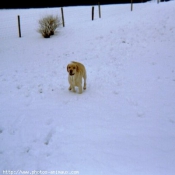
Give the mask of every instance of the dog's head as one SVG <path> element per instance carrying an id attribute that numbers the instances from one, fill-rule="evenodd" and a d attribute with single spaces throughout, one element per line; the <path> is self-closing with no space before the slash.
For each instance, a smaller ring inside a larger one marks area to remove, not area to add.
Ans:
<path id="1" fill-rule="evenodd" d="M 70 76 L 72 76 L 76 74 L 77 71 L 78 73 L 78 67 L 75 63 L 71 63 L 67 65 L 67 72 L 68 72 Z"/>

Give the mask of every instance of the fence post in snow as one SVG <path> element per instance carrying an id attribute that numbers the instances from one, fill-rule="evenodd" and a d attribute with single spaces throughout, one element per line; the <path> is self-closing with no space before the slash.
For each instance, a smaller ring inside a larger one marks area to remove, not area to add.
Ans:
<path id="1" fill-rule="evenodd" d="M 101 18 L 101 13 L 100 2 L 98 2 L 99 15 L 99 18 Z"/>
<path id="2" fill-rule="evenodd" d="M 63 27 L 65 27 L 64 17 L 63 8 L 62 6 L 61 8 L 62 20 Z"/>
<path id="3" fill-rule="evenodd" d="M 131 0 L 131 12 L 133 9 L 133 0 Z"/>
<path id="4" fill-rule="evenodd" d="M 92 20 L 94 20 L 94 5 L 92 8 Z"/>
<path id="5" fill-rule="evenodd" d="M 19 37 L 21 37 L 21 33 L 20 20 L 20 16 L 19 15 L 17 16 L 18 20 L 18 25 Z"/>

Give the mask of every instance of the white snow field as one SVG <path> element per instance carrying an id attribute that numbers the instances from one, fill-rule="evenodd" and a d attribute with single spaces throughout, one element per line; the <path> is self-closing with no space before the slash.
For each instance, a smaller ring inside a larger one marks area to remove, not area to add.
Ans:
<path id="1" fill-rule="evenodd" d="M 61 8 L 21 9 L 0 9 L 0 140 L 0 174 L 69 174 L 92 175 L 174 175 L 175 171 L 175 17 L 175 1 L 158 3 L 154 1 L 143 3 L 135 4 L 131 13 L 130 4 L 110 5 L 101 5 L 101 18 L 98 17 L 98 6 L 95 6 L 95 19 L 91 21 L 91 6 L 84 6 L 64 7 L 65 27 L 60 26 L 56 34 L 47 39 L 42 37 L 37 31 L 39 25 L 38 21 L 45 15 L 61 15 Z M 81 94 L 69 92 L 68 75 L 66 68 L 68 63 L 73 60 L 81 62 L 86 66 L 87 74 L 87 89 Z M 18 38 L 17 15 L 20 15 L 22 37 Z"/>

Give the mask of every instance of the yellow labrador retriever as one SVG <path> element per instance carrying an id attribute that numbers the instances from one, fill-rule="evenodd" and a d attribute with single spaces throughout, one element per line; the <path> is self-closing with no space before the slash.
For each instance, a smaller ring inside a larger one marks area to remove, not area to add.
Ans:
<path id="1" fill-rule="evenodd" d="M 84 84 L 83 88 L 85 91 L 86 87 L 86 78 L 87 78 L 85 66 L 82 64 L 78 62 L 73 61 L 67 65 L 68 79 L 70 85 L 69 90 L 73 90 L 71 91 L 76 92 L 75 90 L 75 86 L 77 86 L 79 90 L 79 94 L 83 93 L 82 92 L 82 77 L 84 80 Z"/>

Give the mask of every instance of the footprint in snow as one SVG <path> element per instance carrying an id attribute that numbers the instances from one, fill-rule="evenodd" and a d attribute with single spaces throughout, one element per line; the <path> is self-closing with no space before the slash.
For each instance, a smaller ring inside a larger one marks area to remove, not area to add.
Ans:
<path id="1" fill-rule="evenodd" d="M 49 145 L 50 142 L 53 136 L 54 132 L 55 131 L 50 131 L 47 135 L 44 142 L 45 145 Z"/>
<path id="2" fill-rule="evenodd" d="M 46 121 L 46 125 L 51 125 L 53 123 L 53 119 L 49 118 L 51 119 L 49 119 Z"/>

